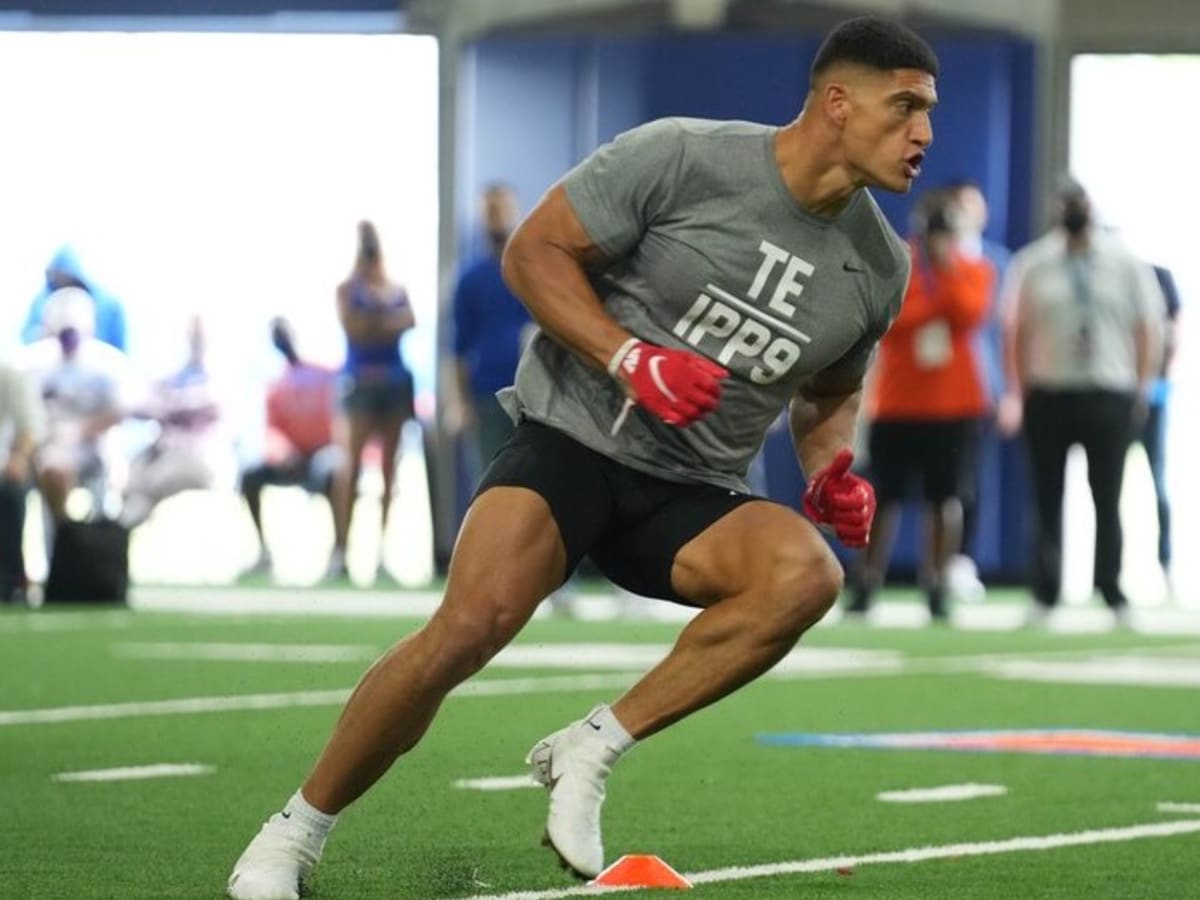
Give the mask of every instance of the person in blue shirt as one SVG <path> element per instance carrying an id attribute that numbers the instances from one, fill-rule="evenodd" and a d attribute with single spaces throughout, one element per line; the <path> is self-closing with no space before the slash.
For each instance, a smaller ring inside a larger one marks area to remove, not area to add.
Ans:
<path id="1" fill-rule="evenodd" d="M 338 469 L 334 484 L 334 502 L 339 506 L 335 521 L 338 531 L 328 573 L 331 578 L 346 578 L 345 551 L 365 446 L 375 436 L 381 443 L 383 490 L 381 501 L 381 533 L 386 533 L 402 426 L 414 413 L 414 380 L 401 354 L 400 337 L 416 324 L 406 288 L 390 280 L 384 267 L 379 236 L 373 224 L 363 220 L 358 227 L 358 248 L 354 267 L 349 277 L 337 288 L 337 312 L 346 337 L 346 353 L 341 392 L 342 421 L 338 430 L 346 464 Z"/>
<path id="2" fill-rule="evenodd" d="M 123 352 L 127 351 L 127 333 L 125 312 L 122 304 L 117 298 L 98 287 L 85 272 L 76 251 L 66 244 L 57 250 L 45 268 L 45 284 L 32 301 L 22 331 L 22 342 L 29 344 L 47 336 L 44 320 L 46 303 L 51 294 L 63 287 L 79 287 L 91 296 L 95 304 L 95 338 Z"/>
<path id="3" fill-rule="evenodd" d="M 482 198 L 482 221 L 487 251 L 466 264 L 459 274 L 453 300 L 454 339 L 453 349 L 456 360 L 461 418 L 456 424 L 468 442 L 473 481 L 513 432 L 513 423 L 496 398 L 496 392 L 512 384 L 520 354 L 533 329 L 530 314 L 502 280 L 500 260 L 505 246 L 519 218 L 518 203 L 511 187 L 498 182 L 487 187 Z"/>
<path id="4" fill-rule="evenodd" d="M 1164 575 L 1169 577 L 1172 553 L 1171 540 L 1170 508 L 1165 475 L 1165 446 L 1167 405 L 1170 393 L 1169 369 L 1176 349 L 1176 325 L 1180 309 L 1180 298 L 1172 273 L 1164 267 L 1155 265 L 1153 269 L 1165 302 L 1164 319 L 1164 339 L 1160 370 L 1152 382 L 1148 393 L 1145 417 L 1135 438 L 1144 447 L 1150 467 L 1156 496 L 1159 531 L 1158 556 Z"/>

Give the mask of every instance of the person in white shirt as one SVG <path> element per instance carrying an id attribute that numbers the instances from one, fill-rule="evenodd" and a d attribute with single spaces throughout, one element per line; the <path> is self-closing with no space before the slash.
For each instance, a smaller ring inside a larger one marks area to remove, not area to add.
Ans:
<path id="1" fill-rule="evenodd" d="M 8 363 L 0 363 L 0 603 L 22 602 L 27 585 L 22 546 L 25 517 L 26 497 L 32 474 L 33 453 L 44 432 L 44 413 L 39 399 L 22 373 Z"/>
<path id="2" fill-rule="evenodd" d="M 1096 512 L 1094 583 L 1120 622 L 1128 616 L 1127 600 L 1119 584 L 1123 544 L 1119 507 L 1126 453 L 1135 430 L 1146 417 L 1149 390 L 1161 349 L 1162 298 L 1152 271 L 1111 235 L 1097 229 L 1091 200 L 1079 184 L 1068 181 L 1059 192 L 1059 226 L 1015 255 L 1005 287 L 1007 386 L 998 417 L 1001 429 L 1010 434 L 1023 427 L 1031 464 L 1037 524 L 1032 586 L 1035 620 L 1057 605 L 1061 584 L 1062 517 L 1066 458 L 1071 445 L 1082 444 L 1087 456 L 1088 478 Z"/>
<path id="3" fill-rule="evenodd" d="M 77 485 L 99 485 L 106 471 L 100 443 L 106 432 L 123 419 L 131 401 L 132 377 L 127 357 L 121 351 L 94 338 L 95 318 L 93 299 L 79 288 L 67 287 L 57 291 L 47 300 L 45 318 L 48 336 L 21 350 L 21 366 L 45 405 L 47 421 L 46 437 L 35 454 L 36 482 L 54 522 L 67 519 L 67 498 Z"/>

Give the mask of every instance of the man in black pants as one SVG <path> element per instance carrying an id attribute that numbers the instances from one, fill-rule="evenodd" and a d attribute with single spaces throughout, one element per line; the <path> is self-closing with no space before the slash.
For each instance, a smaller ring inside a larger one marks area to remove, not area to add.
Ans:
<path id="1" fill-rule="evenodd" d="M 25 517 L 26 497 L 31 477 L 33 452 L 44 431 L 44 419 L 40 402 L 21 373 L 8 365 L 0 364 L 0 603 L 23 601 L 27 584 L 22 547 Z"/>
<path id="2" fill-rule="evenodd" d="M 1079 185 L 1071 182 L 1059 192 L 1059 227 L 1019 252 L 1013 261 L 1007 290 L 1006 361 L 1009 388 L 1000 407 L 1001 428 L 1012 434 L 1022 422 L 1031 462 L 1037 524 L 1032 586 L 1035 618 L 1042 618 L 1057 602 L 1061 585 L 1062 513 L 1066 456 L 1071 445 L 1081 444 L 1087 456 L 1088 477 L 1096 513 L 1094 583 L 1119 621 L 1127 617 L 1127 601 L 1118 583 L 1123 549 L 1119 505 L 1126 454 L 1135 429 L 1146 417 L 1149 385 L 1160 353 L 1162 302 L 1152 271 L 1112 237 L 1096 230 L 1090 200 Z"/>

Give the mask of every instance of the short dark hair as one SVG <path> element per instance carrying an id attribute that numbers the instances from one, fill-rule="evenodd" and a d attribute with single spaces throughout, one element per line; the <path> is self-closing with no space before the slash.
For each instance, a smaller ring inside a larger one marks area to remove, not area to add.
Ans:
<path id="1" fill-rule="evenodd" d="M 818 51 L 811 68 L 810 76 L 814 81 L 830 67 L 839 62 L 853 63 L 881 71 L 901 69 L 916 69 L 937 77 L 939 73 L 939 64 L 935 53 L 925 41 L 909 28 L 894 20 L 878 16 L 861 16 L 842 22 L 827 35 Z"/>

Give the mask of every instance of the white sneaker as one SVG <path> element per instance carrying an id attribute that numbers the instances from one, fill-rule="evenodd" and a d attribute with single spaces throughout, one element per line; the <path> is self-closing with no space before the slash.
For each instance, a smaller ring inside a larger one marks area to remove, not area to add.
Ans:
<path id="1" fill-rule="evenodd" d="M 620 754 L 606 745 L 596 734 L 596 726 L 589 722 L 589 718 L 571 724 L 541 740 L 531 749 L 525 760 L 532 768 L 532 779 L 548 788 L 550 801 L 544 843 L 555 851 L 564 865 L 582 877 L 592 879 L 604 869 L 604 856 L 600 825 L 600 812 L 605 796 L 605 782 Z"/>
<path id="2" fill-rule="evenodd" d="M 334 549 L 331 553 L 330 559 L 326 571 L 325 580 L 330 581 L 345 581 L 349 580 L 349 574 L 344 551 L 340 549 Z"/>
<path id="3" fill-rule="evenodd" d="M 227 884 L 227 895 L 234 900 L 298 900 L 303 879 L 319 861 L 326 837 L 312 834 L 293 817 L 289 817 L 284 813 L 276 813 L 266 822 L 235 864 Z"/>
<path id="4" fill-rule="evenodd" d="M 242 576 L 271 576 L 273 569 L 273 561 L 269 552 L 265 548 L 260 551 L 259 556 L 253 564 L 242 571 Z"/>
<path id="5" fill-rule="evenodd" d="M 978 576 L 978 570 L 975 561 L 964 554 L 958 554 L 951 557 L 945 566 L 944 581 L 949 593 L 956 602 L 965 603 L 982 603 L 986 598 L 986 588 Z"/>

